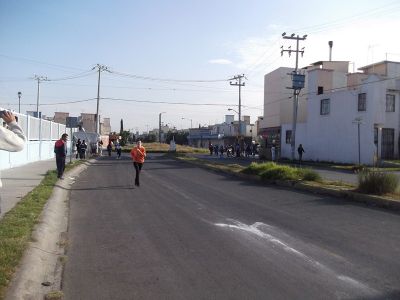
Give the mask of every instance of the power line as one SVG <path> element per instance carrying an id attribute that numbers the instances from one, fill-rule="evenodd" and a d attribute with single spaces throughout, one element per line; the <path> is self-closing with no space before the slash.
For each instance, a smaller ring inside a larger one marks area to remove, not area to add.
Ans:
<path id="1" fill-rule="evenodd" d="M 61 81 L 75 79 L 84 77 L 95 74 L 92 70 L 88 71 L 85 71 L 85 72 L 74 75 L 69 76 L 65 77 L 57 78 L 53 79 L 49 79 L 46 81 L 53 81 L 51 82 L 57 81 Z"/>
<path id="2" fill-rule="evenodd" d="M 105 97 L 107 98 L 100 98 L 103 100 L 121 101 L 126 102 L 133 102 L 144 103 L 163 104 L 180 105 L 199 106 L 232 106 L 232 104 L 216 103 L 197 103 L 181 102 L 161 101 L 141 100 L 131 99 L 115 98 L 111 98 Z"/>
<path id="3" fill-rule="evenodd" d="M 225 79 L 205 80 L 202 79 L 198 80 L 189 80 L 177 79 L 157 78 L 145 76 L 130 74 L 114 71 L 110 71 L 110 73 L 121 76 L 135 79 L 148 80 L 152 81 L 171 82 L 191 83 L 199 83 L 206 82 L 204 83 L 215 82 L 224 82 L 229 81 L 229 79 Z"/>
<path id="4" fill-rule="evenodd" d="M 27 58 L 11 56 L 10 55 L 0 54 L 0 57 L 3 57 L 9 59 L 15 60 L 26 61 L 32 63 L 50 66 L 51 67 L 60 69 L 72 69 L 80 71 L 85 71 L 82 69 L 78 68 L 69 66 L 65 66 L 56 64 L 54 64 L 43 62 L 40 61 Z"/>

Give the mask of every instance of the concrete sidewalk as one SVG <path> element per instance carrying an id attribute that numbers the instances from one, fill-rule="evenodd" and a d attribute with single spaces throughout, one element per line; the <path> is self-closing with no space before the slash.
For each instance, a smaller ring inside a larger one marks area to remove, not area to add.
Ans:
<path id="1" fill-rule="evenodd" d="M 46 174 L 47 171 L 56 169 L 56 165 L 55 158 L 49 160 L 39 161 L 31 163 L 21 166 L 1 171 L 1 179 L 4 186 L 0 189 L 1 197 L 1 208 L 0 219 L 17 204 L 20 200 L 37 186 L 42 180 Z M 69 156 L 66 162 L 69 163 Z"/>

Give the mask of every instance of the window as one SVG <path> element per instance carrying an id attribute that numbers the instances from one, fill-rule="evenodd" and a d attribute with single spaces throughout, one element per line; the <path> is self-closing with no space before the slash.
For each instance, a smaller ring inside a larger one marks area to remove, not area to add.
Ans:
<path id="1" fill-rule="evenodd" d="M 292 130 L 286 130 L 286 144 L 291 144 Z"/>
<path id="2" fill-rule="evenodd" d="M 322 115 L 328 115 L 330 112 L 330 99 L 323 99 L 321 100 L 320 113 Z"/>
<path id="3" fill-rule="evenodd" d="M 324 93 L 324 90 L 322 86 L 318 86 L 318 90 L 317 94 L 319 95 Z"/>
<path id="4" fill-rule="evenodd" d="M 386 94 L 386 112 L 395 112 L 395 95 L 390 94 Z"/>
<path id="5" fill-rule="evenodd" d="M 366 93 L 361 93 L 359 94 L 358 95 L 358 111 L 366 111 Z"/>

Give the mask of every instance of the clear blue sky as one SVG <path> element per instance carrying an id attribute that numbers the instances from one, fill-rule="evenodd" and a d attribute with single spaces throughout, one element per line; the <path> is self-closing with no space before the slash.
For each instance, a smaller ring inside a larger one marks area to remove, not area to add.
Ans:
<path id="1" fill-rule="evenodd" d="M 400 43 L 393 33 L 400 28 L 400 1 L 351 1 L 269 1 L 261 0 L 239 1 L 150 1 L 12 1 L 0 0 L 0 106 L 18 110 L 17 92 L 22 91 L 22 112 L 36 109 L 36 82 L 32 78 L 34 74 L 46 76 L 50 79 L 62 78 L 88 71 L 98 63 L 106 65 L 113 73 L 102 73 L 101 97 L 125 100 L 102 99 L 100 105 L 100 115 L 111 118 L 113 130 L 119 131 L 119 122 L 122 117 L 126 128 L 141 131 L 158 126 L 158 114 L 163 111 L 163 121 L 180 129 L 189 127 L 190 121 L 181 118 L 192 119 L 194 126 L 223 122 L 228 106 L 237 109 L 238 101 L 238 90 L 229 85 L 229 81 L 207 82 L 181 82 L 149 79 L 198 80 L 214 80 L 227 79 L 236 74 L 245 74 L 247 78 L 242 97 L 243 114 L 251 116 L 252 122 L 263 113 L 263 75 L 281 66 L 294 66 L 294 57 L 280 57 L 280 45 L 291 45 L 280 37 L 282 31 L 309 34 L 304 44 L 306 52 L 300 63 L 300 67 L 328 58 L 328 40 L 334 40 L 333 59 L 352 61 L 356 67 L 386 59 L 400 61 Z M 49 116 L 53 116 L 55 111 L 67 111 L 76 116 L 82 112 L 95 113 L 97 101 L 70 102 L 95 98 L 97 94 L 97 77 L 94 72 L 87 76 L 70 80 L 50 81 L 41 83 L 40 111 Z M 131 100 L 155 102 L 175 102 L 193 104 L 217 104 L 213 105 L 185 105 L 136 102 Z M 150 77 L 146 80 L 119 76 L 115 72 Z"/>

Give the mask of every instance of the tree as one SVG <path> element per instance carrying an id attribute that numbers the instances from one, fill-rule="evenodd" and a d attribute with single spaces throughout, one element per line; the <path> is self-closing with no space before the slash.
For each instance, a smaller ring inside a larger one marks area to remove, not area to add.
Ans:
<path id="1" fill-rule="evenodd" d="M 120 124 L 120 133 L 121 137 L 123 132 L 124 132 L 123 125 L 123 119 L 121 119 Z"/>
<path id="2" fill-rule="evenodd" d="M 188 140 L 187 138 L 189 134 L 188 132 L 176 131 L 168 131 L 167 135 L 166 136 L 166 143 L 170 143 L 170 141 L 174 139 L 176 143 L 177 144 L 182 145 L 186 145 L 188 144 Z"/>
<path id="3" fill-rule="evenodd" d="M 151 143 L 156 141 L 157 138 L 155 134 L 148 134 L 143 137 L 143 142 L 147 143 Z"/>
<path id="4" fill-rule="evenodd" d="M 120 133 L 121 139 L 120 144 L 122 145 L 120 146 L 125 146 L 129 140 L 131 135 L 132 134 L 128 131 L 123 131 Z"/>

